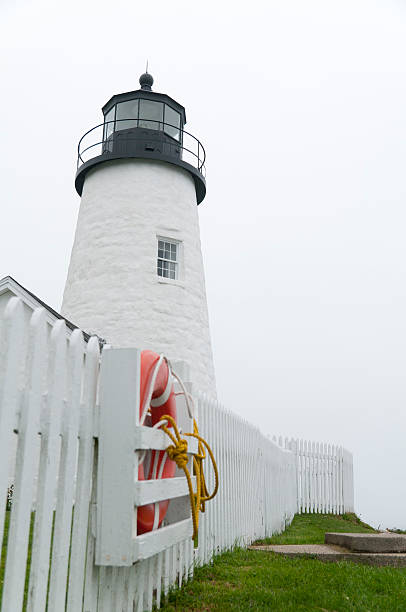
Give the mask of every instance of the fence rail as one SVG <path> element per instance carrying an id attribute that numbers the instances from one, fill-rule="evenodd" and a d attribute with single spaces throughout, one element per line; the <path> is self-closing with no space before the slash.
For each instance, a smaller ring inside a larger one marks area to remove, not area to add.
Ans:
<path id="1" fill-rule="evenodd" d="M 127 492 L 131 503 L 132 520 L 136 519 L 136 507 L 148 500 L 171 496 L 165 528 L 155 531 L 148 539 L 133 532 L 129 545 L 136 563 L 101 565 L 96 553 L 101 541 L 101 529 L 108 529 L 114 519 L 109 503 L 113 503 L 101 473 L 107 468 L 120 481 L 124 466 L 131 477 L 132 466 L 102 464 L 111 461 L 101 448 L 108 423 L 103 420 L 103 384 L 122 385 L 123 381 L 112 376 L 107 357 L 115 349 L 105 350 L 101 356 L 97 337 L 86 342 L 80 330 L 68 331 L 63 320 L 48 324 L 43 308 L 28 312 L 26 306 L 15 296 L 8 303 L 0 321 L 0 496 L 5 501 L 0 508 L 0 541 L 3 545 L 5 568 L 1 611 L 59 612 L 144 611 L 157 607 L 172 585 L 180 585 L 192 576 L 195 564 L 209 563 L 214 554 L 238 544 L 243 545 L 283 530 L 296 512 L 341 512 L 353 509 L 352 456 L 341 447 L 298 441 L 271 441 L 256 428 L 188 386 L 197 401 L 199 430 L 212 446 L 220 471 L 220 491 L 201 518 L 198 549 L 193 548 L 184 486 L 178 477 L 162 484 L 165 493 L 132 481 Z M 131 456 L 159 443 L 150 435 L 143 436 L 136 422 L 132 434 Z M 110 408 L 121 414 L 124 397 L 112 394 L 110 388 L 110 397 L 117 400 Z M 11 510 L 6 509 L 6 499 L 11 474 L 14 486 Z M 207 467 L 207 483 L 210 490 L 214 483 L 214 473 Z M 184 536 L 174 540 L 168 534 L 183 529 L 186 524 Z M 107 515 L 100 515 L 103 504 L 107 504 Z M 133 378 L 129 384 L 137 391 Z M 26 574 L 29 587 L 25 593 Z"/>

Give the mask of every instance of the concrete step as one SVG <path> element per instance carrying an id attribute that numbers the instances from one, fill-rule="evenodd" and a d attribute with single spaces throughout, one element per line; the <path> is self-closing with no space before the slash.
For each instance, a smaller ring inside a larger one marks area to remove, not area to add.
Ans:
<path id="1" fill-rule="evenodd" d="M 337 545 L 329 544 L 320 544 L 318 545 L 257 545 L 249 546 L 250 550 L 275 553 L 292 558 L 304 557 L 316 559 L 326 562 L 335 562 L 350 561 L 363 564 L 375 566 L 385 566 L 397 568 L 402 568 L 406 567 L 406 553 L 361 553 L 348 550 Z"/>
<path id="2" fill-rule="evenodd" d="M 325 533 L 325 543 L 328 544 L 341 546 L 351 551 L 366 553 L 406 553 L 406 535 L 385 532 L 381 533 Z"/>

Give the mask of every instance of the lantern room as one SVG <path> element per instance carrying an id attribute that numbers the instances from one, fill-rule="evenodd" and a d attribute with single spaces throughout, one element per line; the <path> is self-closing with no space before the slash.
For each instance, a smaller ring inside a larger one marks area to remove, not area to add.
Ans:
<path id="1" fill-rule="evenodd" d="M 144 73 L 139 80 L 141 89 L 112 96 L 102 109 L 104 119 L 103 123 L 90 130 L 80 140 L 78 150 L 78 169 L 75 183 L 77 192 L 81 195 L 86 174 L 88 170 L 96 165 L 116 159 L 131 158 L 151 159 L 169 163 L 182 167 L 191 174 L 195 183 L 197 204 L 203 200 L 206 192 L 205 177 L 205 151 L 198 139 L 184 129 L 186 122 L 185 108 L 168 95 L 152 91 L 153 79 L 149 73 Z"/>
<path id="2" fill-rule="evenodd" d="M 145 73 L 140 78 L 141 90 L 116 95 L 111 98 L 103 108 L 106 140 L 110 138 L 114 132 L 120 132 L 137 128 L 162 132 L 170 138 L 180 143 L 184 126 L 186 122 L 185 108 L 168 96 L 164 94 L 152 92 L 151 88 L 153 81 L 151 74 Z"/>

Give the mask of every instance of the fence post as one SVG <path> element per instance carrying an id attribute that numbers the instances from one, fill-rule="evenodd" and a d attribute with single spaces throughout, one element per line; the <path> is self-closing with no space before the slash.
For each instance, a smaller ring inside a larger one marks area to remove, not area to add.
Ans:
<path id="1" fill-rule="evenodd" d="M 132 565 L 132 540 L 136 533 L 136 513 L 134 509 L 134 484 L 138 476 L 138 462 L 134 447 L 134 432 L 139 419 L 140 352 L 136 349 L 109 349 L 102 352 L 100 383 L 99 455 L 97 486 L 97 518 L 96 563 L 100 565 Z M 102 485 L 103 481 L 108 481 L 109 485 L 107 492 Z M 118 525 L 117 518 L 120 514 L 123 518 Z M 103 542 L 100 536 L 103 531 Z"/>

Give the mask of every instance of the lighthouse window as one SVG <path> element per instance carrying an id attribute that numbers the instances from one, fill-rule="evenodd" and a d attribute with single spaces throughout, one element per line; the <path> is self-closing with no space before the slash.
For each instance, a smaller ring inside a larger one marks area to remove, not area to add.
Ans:
<path id="1" fill-rule="evenodd" d="M 144 99 L 140 99 L 139 116 L 139 126 L 145 128 L 159 130 L 163 121 L 163 103 Z"/>
<path id="2" fill-rule="evenodd" d="M 114 129 L 115 110 L 115 106 L 106 114 L 105 119 L 105 139 L 106 139 L 113 133 Z"/>
<path id="3" fill-rule="evenodd" d="M 165 114 L 164 121 L 165 123 L 164 130 L 168 135 L 177 140 L 180 140 L 180 114 L 167 105 L 165 105 Z"/>
<path id="4" fill-rule="evenodd" d="M 158 239 L 158 248 L 157 271 L 158 276 L 175 280 L 178 278 L 179 252 L 179 244 L 168 240 Z"/>
<path id="5" fill-rule="evenodd" d="M 137 127 L 138 112 L 139 106 L 139 100 L 137 99 L 135 100 L 131 100 L 120 103 L 117 106 L 117 111 L 116 120 L 121 120 L 116 122 L 116 129 L 119 130 L 127 129 Z"/>

